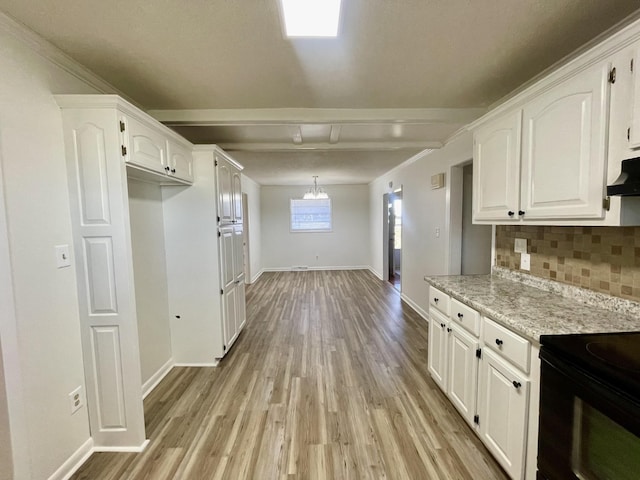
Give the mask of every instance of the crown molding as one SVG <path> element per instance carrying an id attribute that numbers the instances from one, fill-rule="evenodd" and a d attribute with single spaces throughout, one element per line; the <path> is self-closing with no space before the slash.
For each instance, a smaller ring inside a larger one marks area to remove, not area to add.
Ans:
<path id="1" fill-rule="evenodd" d="M 117 94 L 133 103 L 126 95 L 108 82 L 81 64 L 44 38 L 21 23 L 0 11 L 0 30 L 10 35 L 34 52 L 52 64 L 101 93 Z"/>

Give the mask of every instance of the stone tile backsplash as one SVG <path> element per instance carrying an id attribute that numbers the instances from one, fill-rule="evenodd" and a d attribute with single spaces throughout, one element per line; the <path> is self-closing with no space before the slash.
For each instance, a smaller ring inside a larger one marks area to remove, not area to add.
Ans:
<path id="1" fill-rule="evenodd" d="M 531 275 L 553 280 L 640 302 L 640 227 L 567 227 L 545 226 L 508 226 L 496 226 L 496 265 L 513 270 L 520 270 L 520 254 L 513 251 L 515 238 L 527 238 L 528 251 L 531 255 Z"/>

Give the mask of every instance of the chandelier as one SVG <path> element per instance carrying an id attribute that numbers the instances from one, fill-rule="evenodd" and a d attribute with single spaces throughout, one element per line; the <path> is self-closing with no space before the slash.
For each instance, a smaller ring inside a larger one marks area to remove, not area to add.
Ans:
<path id="1" fill-rule="evenodd" d="M 309 187 L 306 193 L 304 194 L 303 199 L 329 199 L 328 195 L 322 187 L 318 187 L 317 180 L 318 176 L 313 176 L 314 181 L 313 186 Z"/>

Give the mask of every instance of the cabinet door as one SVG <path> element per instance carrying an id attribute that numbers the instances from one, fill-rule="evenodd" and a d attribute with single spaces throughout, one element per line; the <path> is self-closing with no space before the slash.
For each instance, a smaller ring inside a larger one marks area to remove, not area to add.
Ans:
<path id="1" fill-rule="evenodd" d="M 240 282 L 236 287 L 236 330 L 238 334 L 244 326 L 246 322 L 246 303 L 245 286 L 244 282 Z"/>
<path id="2" fill-rule="evenodd" d="M 517 221 L 519 208 L 520 156 L 521 122 L 522 111 L 518 111 L 496 120 L 478 129 L 474 136 L 473 181 L 473 220 L 482 220 Z"/>
<path id="3" fill-rule="evenodd" d="M 523 478 L 524 457 L 527 431 L 529 383 L 521 374 L 507 365 L 505 361 L 501 359 L 487 349 L 483 349 L 480 371 L 479 425 L 481 438 L 487 447 L 513 479 Z"/>
<path id="4" fill-rule="evenodd" d="M 223 224 L 229 224 L 233 222 L 232 186 L 232 173 L 230 165 L 223 158 L 216 154 L 216 168 L 218 195 L 218 210 L 219 222 Z"/>
<path id="5" fill-rule="evenodd" d="M 170 171 L 170 175 L 188 181 L 193 181 L 193 161 L 191 151 L 172 141 L 167 141 L 167 147 Z"/>
<path id="6" fill-rule="evenodd" d="M 447 394 L 454 405 L 473 427 L 476 408 L 478 360 L 475 353 L 478 348 L 478 341 L 457 326 L 451 323 L 451 331 L 449 336 L 448 353 L 448 383 Z"/>
<path id="7" fill-rule="evenodd" d="M 223 313 L 224 347 L 225 353 L 228 352 L 238 333 L 238 329 L 236 324 L 237 312 L 237 289 L 233 287 L 225 291 L 223 295 Z"/>
<path id="8" fill-rule="evenodd" d="M 608 63 L 598 65 L 580 73 L 536 98 L 524 107 L 523 148 L 522 159 L 521 204 L 525 219 L 584 218 L 602 218 L 604 214 L 603 205 L 605 178 L 609 102 Z"/>
<path id="9" fill-rule="evenodd" d="M 431 311 L 429 319 L 428 352 L 428 368 L 431 375 L 435 382 L 439 385 L 442 390 L 446 392 L 446 371 L 447 363 L 446 359 L 447 351 L 447 336 L 448 320 L 437 312 Z"/>
<path id="10" fill-rule="evenodd" d="M 233 215 L 233 219 L 234 223 L 243 224 L 243 211 L 242 198 L 241 177 L 241 173 L 235 170 L 232 174 L 232 193 Z"/>
<path id="11" fill-rule="evenodd" d="M 633 67 L 632 74 L 633 81 L 632 94 L 632 110 L 631 123 L 629 131 L 629 147 L 635 149 L 640 148 L 640 76 L 638 73 L 638 68 L 640 68 L 640 41 L 634 45 L 633 59 L 632 62 Z"/>
<path id="12" fill-rule="evenodd" d="M 244 237 L 243 230 L 242 226 L 236 226 L 233 230 L 234 234 L 233 239 L 234 246 L 233 244 L 233 263 L 234 277 L 236 282 L 244 282 Z"/>
<path id="13" fill-rule="evenodd" d="M 221 281 L 222 289 L 225 291 L 231 288 L 235 283 L 236 278 L 234 272 L 234 232 L 233 227 L 222 227 L 220 230 L 220 257 Z"/>
<path id="14" fill-rule="evenodd" d="M 128 132 L 128 149 L 126 157 L 127 162 L 137 166 L 157 172 L 167 174 L 169 169 L 166 152 L 166 141 L 164 136 L 155 130 L 147 126 L 132 118 L 127 118 L 125 132 Z"/>

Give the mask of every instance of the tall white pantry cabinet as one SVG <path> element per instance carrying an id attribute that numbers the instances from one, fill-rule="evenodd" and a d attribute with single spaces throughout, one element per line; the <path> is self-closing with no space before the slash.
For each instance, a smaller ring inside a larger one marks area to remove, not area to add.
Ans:
<path id="1" fill-rule="evenodd" d="M 171 363 L 197 366 L 216 365 L 236 339 L 245 319 L 243 271 L 243 250 L 233 250 L 236 243 L 242 244 L 242 216 L 235 218 L 232 211 L 242 207 L 239 166 L 216 146 L 196 147 L 134 106 L 115 95 L 63 95 L 55 97 L 62 112 L 72 217 L 75 262 L 78 273 L 78 290 L 88 412 L 95 450 L 120 451 L 141 451 L 146 445 L 138 322 L 135 299 L 143 294 L 135 289 L 127 178 L 161 186 L 169 305 L 166 314 L 170 319 Z M 222 241 L 218 217 L 226 201 L 231 203 L 232 239 L 230 253 Z M 229 169 L 229 192 L 217 189 L 215 156 L 223 157 Z M 233 277 L 229 286 L 222 286 L 228 269 Z M 233 290 L 231 308 L 225 290 Z M 235 206 L 236 189 L 241 197 Z"/>
<path id="2" fill-rule="evenodd" d="M 163 188 L 163 206 L 165 218 L 165 245 L 167 252 L 167 268 L 172 330 L 172 349 L 175 362 L 180 365 L 215 365 L 229 350 L 245 323 L 245 302 L 242 200 L 240 166 L 225 152 L 216 146 L 200 145 L 194 147 L 193 157 L 195 177 L 193 185 L 187 188 L 178 186 Z"/>

